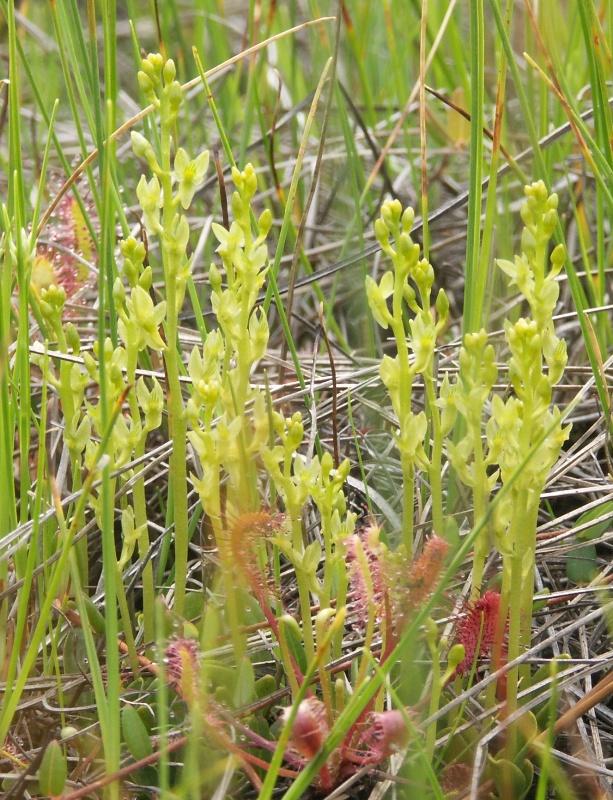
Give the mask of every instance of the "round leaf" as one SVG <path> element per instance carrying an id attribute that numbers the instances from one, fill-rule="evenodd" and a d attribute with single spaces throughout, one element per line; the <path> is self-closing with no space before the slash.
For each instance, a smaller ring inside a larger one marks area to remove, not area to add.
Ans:
<path id="1" fill-rule="evenodd" d="M 146 728 L 144 723 L 135 707 L 128 705 L 122 710 L 122 723 L 123 737 L 130 753 L 134 759 L 138 761 L 152 754 L 153 750 L 150 736 Z"/>
<path id="2" fill-rule="evenodd" d="M 41 762 L 38 777 L 40 789 L 42 794 L 47 796 L 56 797 L 62 794 L 67 778 L 67 765 L 62 746 L 57 740 L 51 741 L 46 749 Z"/>

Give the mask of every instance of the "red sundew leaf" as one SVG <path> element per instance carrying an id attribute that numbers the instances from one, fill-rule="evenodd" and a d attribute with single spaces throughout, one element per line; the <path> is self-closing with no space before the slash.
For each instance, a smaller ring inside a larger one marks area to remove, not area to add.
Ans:
<path id="1" fill-rule="evenodd" d="M 191 699 L 196 691 L 199 672 L 199 661 L 200 651 L 198 642 L 194 639 L 176 638 L 169 641 L 164 653 L 167 678 L 187 701 Z"/>
<path id="2" fill-rule="evenodd" d="M 436 587 L 449 547 L 446 541 L 436 535 L 432 535 L 427 541 L 421 556 L 414 564 L 410 576 L 411 604 L 416 607 L 428 597 Z"/>
<path id="3" fill-rule="evenodd" d="M 95 282 L 95 270 L 90 271 L 87 265 L 97 266 L 97 253 L 81 207 L 72 195 L 64 195 L 48 224 L 42 241 L 38 245 L 32 271 L 32 282 L 36 291 L 47 288 L 52 284 L 62 287 L 66 292 L 67 298 L 71 299 L 80 289 Z M 94 227 L 99 226 L 94 205 L 87 192 L 83 199 L 86 212 Z"/>
<path id="4" fill-rule="evenodd" d="M 356 627 L 365 627 L 371 605 L 376 609 L 377 616 L 381 608 L 384 595 L 384 581 L 382 569 L 382 551 L 379 542 L 380 528 L 375 525 L 371 525 L 363 528 L 349 539 L 347 554 L 348 571 L 350 584 L 355 600 L 355 608 L 357 612 Z"/>
<path id="5" fill-rule="evenodd" d="M 386 576 L 389 595 L 393 611 L 394 626 L 397 631 L 401 631 L 417 608 L 427 601 L 437 587 L 449 547 L 448 542 L 433 534 L 426 542 L 423 552 L 412 564 L 400 548 L 387 557 L 387 569 Z"/>
<path id="6" fill-rule="evenodd" d="M 465 617 L 461 620 L 457 627 L 457 639 L 465 648 L 465 658 L 457 667 L 455 675 L 467 674 L 475 663 L 490 656 L 494 642 L 500 608 L 500 593 L 489 589 L 482 597 L 468 604 Z"/>
<path id="7" fill-rule="evenodd" d="M 270 537 L 279 527 L 281 522 L 281 518 L 273 513 L 256 512 L 240 515 L 229 531 L 229 542 L 235 564 L 243 575 L 257 599 L 261 603 L 274 598 L 274 592 L 266 575 L 259 562 L 256 549 L 258 544 L 262 539 Z"/>
<path id="8" fill-rule="evenodd" d="M 403 713 L 399 710 L 389 710 L 382 712 L 371 712 L 368 716 L 365 723 L 365 729 L 359 741 L 358 750 L 362 764 L 377 764 L 398 750 L 404 748 L 409 743 L 410 733 Z"/>

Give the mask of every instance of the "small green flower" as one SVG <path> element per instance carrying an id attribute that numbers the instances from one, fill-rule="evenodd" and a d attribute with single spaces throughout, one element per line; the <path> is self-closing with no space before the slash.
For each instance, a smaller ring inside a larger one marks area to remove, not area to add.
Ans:
<path id="1" fill-rule="evenodd" d="M 439 394 L 439 398 L 436 402 L 436 406 L 441 410 L 441 432 L 442 436 L 447 437 L 454 427 L 458 411 L 458 392 L 457 385 L 451 385 L 447 374 L 445 374 L 441 386 Z"/>
<path id="2" fill-rule="evenodd" d="M 254 362 L 259 360 L 265 355 L 269 337 L 269 330 L 267 318 L 264 312 L 256 309 L 251 316 L 249 323 L 249 334 L 251 346 L 251 357 Z"/>
<path id="3" fill-rule="evenodd" d="M 160 223 L 160 210 L 163 204 L 162 190 L 158 178 L 154 175 L 148 183 L 144 175 L 142 175 L 136 190 L 138 199 L 143 210 L 145 225 L 149 233 L 154 234 L 162 231 L 162 227 Z"/>
<path id="4" fill-rule="evenodd" d="M 230 261 L 237 250 L 243 247 L 245 243 L 244 234 L 239 224 L 234 220 L 228 232 L 223 226 L 216 223 L 212 223 L 212 229 L 214 234 L 220 243 L 217 252 L 221 255 L 225 265 L 226 260 Z"/>
<path id="5" fill-rule="evenodd" d="M 167 246 L 168 252 L 175 256 L 180 257 L 186 252 L 190 232 L 189 228 L 189 224 L 186 217 L 181 214 L 176 214 L 172 222 L 172 227 L 170 232 L 165 231 L 164 235 Z M 180 270 L 177 270 L 175 277 L 178 277 Z"/>
<path id="6" fill-rule="evenodd" d="M 157 351 L 165 349 L 165 345 L 159 333 L 159 327 L 165 319 L 166 311 L 166 301 L 162 301 L 155 306 L 149 294 L 138 285 L 133 288 L 130 299 L 127 304 L 134 318 L 138 324 L 146 345 Z"/>
<path id="7" fill-rule="evenodd" d="M 174 162 L 174 174 L 178 184 L 177 193 L 177 197 L 184 209 L 188 209 L 192 201 L 194 195 L 198 187 L 203 183 L 209 162 L 209 151 L 204 151 L 193 160 L 189 160 L 187 153 L 182 147 L 177 150 Z"/>
<path id="8" fill-rule="evenodd" d="M 65 330 L 67 346 L 72 350 L 73 355 L 78 356 L 80 352 L 80 338 L 76 328 L 72 322 L 67 322 Z"/>
<path id="9" fill-rule="evenodd" d="M 141 60 L 141 71 L 139 71 L 137 77 L 140 88 L 148 99 L 156 108 L 160 107 L 159 99 L 155 90 L 161 86 L 161 79 L 164 63 L 163 57 L 159 54 L 148 54 L 147 58 Z"/>
<path id="10" fill-rule="evenodd" d="M 241 332 L 240 324 L 241 320 L 241 311 L 238 299 L 235 293 L 230 290 L 225 290 L 219 295 L 212 295 L 211 300 L 212 307 L 217 319 L 225 334 L 232 342 L 236 342 L 240 338 Z"/>
<path id="11" fill-rule="evenodd" d="M 141 376 L 136 385 L 136 389 L 139 405 L 145 415 L 145 429 L 148 431 L 154 430 L 160 426 L 164 407 L 164 397 L 162 389 L 156 378 L 153 378 L 153 386 L 150 392 L 144 380 Z"/>
<path id="12" fill-rule="evenodd" d="M 420 462 L 420 466 L 426 466 L 423 444 L 426 435 L 428 423 L 425 413 L 422 411 L 417 414 L 410 411 L 401 422 L 400 430 L 397 436 L 397 445 L 400 452 L 414 461 Z"/>
<path id="13" fill-rule="evenodd" d="M 176 80 L 168 85 L 166 85 L 164 91 L 168 99 L 169 112 L 168 117 L 168 121 L 172 124 L 176 118 L 183 100 L 183 92 L 181 86 Z"/>
<path id="14" fill-rule="evenodd" d="M 393 358 L 387 355 L 384 355 L 379 368 L 379 373 L 382 381 L 389 391 L 393 406 L 397 413 L 399 413 L 400 369 L 397 356 Z"/>
<path id="15" fill-rule="evenodd" d="M 387 300 L 392 294 L 394 290 L 394 274 L 391 270 L 384 273 L 378 285 L 370 276 L 366 276 L 366 287 L 367 299 L 374 318 L 383 329 L 387 329 L 389 325 L 393 322 L 393 318 L 387 307 Z"/>
<path id="16" fill-rule="evenodd" d="M 73 456 L 82 453 L 91 438 L 91 423 L 88 416 L 84 416 L 80 423 L 78 423 L 78 411 L 71 425 L 66 427 L 64 437 L 67 445 Z"/>
<path id="17" fill-rule="evenodd" d="M 163 73 L 164 81 L 166 85 L 170 85 L 174 80 L 176 76 L 176 68 L 173 59 L 168 59 L 165 63 L 163 67 Z"/>
<path id="18" fill-rule="evenodd" d="M 429 312 L 422 312 L 413 320 L 409 321 L 411 336 L 411 348 L 416 358 L 411 366 L 411 372 L 414 374 L 422 373 L 428 369 L 432 362 L 435 345 L 435 332 L 434 327 L 431 323 Z"/>
<path id="19" fill-rule="evenodd" d="M 240 200 L 245 209 L 248 209 L 250 203 L 254 196 L 257 189 L 257 179 L 253 165 L 249 162 L 241 172 L 237 167 L 232 167 L 232 179 L 238 191 L 232 198 L 233 202 Z M 242 216 L 235 210 L 236 217 Z"/>

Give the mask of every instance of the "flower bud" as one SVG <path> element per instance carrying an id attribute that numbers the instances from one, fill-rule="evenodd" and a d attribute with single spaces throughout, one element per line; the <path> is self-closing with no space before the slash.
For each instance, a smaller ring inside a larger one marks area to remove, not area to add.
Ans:
<path id="1" fill-rule="evenodd" d="M 153 274 L 151 266 L 147 266 L 143 271 L 138 280 L 138 285 L 144 289 L 145 289 L 148 293 L 152 285 L 152 280 Z"/>
<path id="2" fill-rule="evenodd" d="M 148 99 L 154 92 L 154 85 L 153 81 L 150 76 L 143 71 L 139 71 L 137 75 L 138 84 L 141 90 L 145 95 Z"/>
<path id="3" fill-rule="evenodd" d="M 396 231 L 402 212 L 402 206 L 399 200 L 395 199 L 396 200 L 387 200 L 383 205 L 381 209 L 381 218 L 388 230 L 392 233 Z"/>
<path id="4" fill-rule="evenodd" d="M 176 75 L 176 69 L 173 59 L 168 59 L 165 64 L 163 70 L 163 74 L 164 80 L 166 84 L 170 84 L 174 79 Z"/>
<path id="5" fill-rule="evenodd" d="M 441 288 L 438 293 L 435 305 L 436 311 L 440 322 L 444 324 L 446 321 L 449 311 L 450 306 L 448 298 L 443 288 Z"/>
<path id="6" fill-rule="evenodd" d="M 67 344 L 72 351 L 74 356 L 78 356 L 80 351 L 80 338 L 77 330 L 75 326 L 72 322 L 68 322 L 65 331 Z"/>
<path id="7" fill-rule="evenodd" d="M 402 228 L 403 232 L 408 233 L 412 228 L 415 216 L 415 212 L 411 207 L 407 207 L 404 211 L 402 215 Z"/>
<path id="8" fill-rule="evenodd" d="M 385 249 L 385 246 L 389 247 L 390 236 L 390 232 L 385 223 L 382 219 L 377 219 L 374 226 L 376 238 L 381 247 Z"/>
<path id="9" fill-rule="evenodd" d="M 151 170 L 156 174 L 161 172 L 155 153 L 152 146 L 146 138 L 136 131 L 131 131 L 131 137 L 132 147 L 134 152 L 137 157 L 142 158 L 146 160 Z"/>
<path id="10" fill-rule="evenodd" d="M 183 101 L 183 93 L 180 85 L 177 81 L 173 81 L 167 88 L 167 93 L 170 109 L 170 115 L 172 119 L 177 115 L 180 107 Z"/>
<path id="11" fill-rule="evenodd" d="M 113 287 L 113 298 L 116 306 L 123 306 L 126 296 L 126 291 L 121 278 L 117 277 L 114 282 Z"/>
<path id="12" fill-rule="evenodd" d="M 260 216 L 258 222 L 259 237 L 263 239 L 267 236 L 271 228 L 273 219 L 271 213 L 269 209 L 265 209 Z"/>

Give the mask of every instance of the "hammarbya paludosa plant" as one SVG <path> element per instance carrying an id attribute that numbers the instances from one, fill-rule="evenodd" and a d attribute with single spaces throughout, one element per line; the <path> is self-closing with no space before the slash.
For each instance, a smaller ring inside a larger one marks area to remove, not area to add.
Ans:
<path id="1" fill-rule="evenodd" d="M 436 317 L 430 304 L 435 272 L 427 259 L 419 259 L 420 247 L 411 240 L 410 233 L 414 218 L 414 211 L 409 207 L 403 211 L 399 200 L 389 200 L 383 204 L 380 217 L 375 224 L 375 233 L 382 250 L 392 260 L 392 270 L 385 271 L 378 283 L 367 275 L 366 286 L 368 302 L 375 319 L 383 329 L 391 328 L 397 350 L 395 357 L 384 355 L 380 368 L 380 376 L 388 390 L 398 421 L 398 430 L 395 437 L 403 474 L 403 519 L 402 542 L 410 559 L 413 549 L 413 538 L 416 467 L 429 475 L 432 497 L 433 529 L 439 535 L 443 536 L 442 457 L 444 431 L 440 412 L 436 404 L 436 384 L 434 372 L 435 343 L 448 317 L 449 301 L 443 289 L 439 291 L 435 303 Z M 413 385 L 418 374 L 423 377 L 428 414 L 423 411 L 415 414 L 413 410 Z M 427 454 L 425 444 L 429 426 L 432 444 Z M 413 314 L 407 326 L 405 322 L 407 312 Z M 391 309 L 387 304 L 391 296 Z"/>
<path id="2" fill-rule="evenodd" d="M 486 525 L 476 542 L 473 569 L 473 589 L 480 592 L 484 564 L 493 540 L 503 556 L 515 560 L 514 552 L 523 552 L 524 570 L 532 593 L 536 520 L 541 494 L 549 473 L 569 432 L 561 423 L 559 411 L 551 408 L 553 386 L 560 380 L 566 365 L 566 344 L 555 335 L 553 315 L 559 292 L 557 278 L 564 263 L 564 249 L 560 244 L 551 254 L 551 269 L 547 269 L 549 242 L 557 221 L 557 195 L 548 198 L 543 182 L 526 187 L 527 200 L 522 204 L 521 213 L 525 226 L 522 237 L 522 254 L 513 261 L 498 260 L 498 265 L 511 279 L 528 303 L 533 318 L 521 318 L 514 323 L 505 320 L 505 338 L 509 347 L 509 377 L 514 393 L 506 401 L 491 392 L 498 375 L 495 353 L 485 330 L 465 336 L 460 353 L 460 370 L 456 383 L 443 382 L 440 402 L 451 419 L 458 413 L 465 419 L 465 434 L 459 442 L 447 444 L 449 457 L 457 475 L 473 491 L 475 524 L 486 518 L 490 495 L 500 479 L 503 485 L 513 477 L 513 483 L 498 502 L 490 524 Z M 515 476 L 529 453 L 531 458 L 519 477 Z M 485 420 L 491 397 L 491 412 Z M 508 560 L 504 569 L 511 574 Z M 485 423 L 485 441 L 482 435 Z"/>
<path id="3" fill-rule="evenodd" d="M 244 652 L 244 637 L 240 634 L 241 612 L 236 587 L 242 564 L 251 563 L 247 550 L 257 545 L 253 532 L 259 535 L 262 561 L 266 563 L 265 537 L 272 541 L 295 567 L 303 626 L 303 645 L 308 660 L 314 658 L 316 638 L 310 615 L 311 596 L 319 598 L 322 609 L 330 607 L 334 572 L 341 593 L 347 582 L 336 546 L 353 527 L 353 515 L 347 515 L 342 487 L 350 465 L 347 460 L 334 472 L 330 455 L 305 461 L 298 453 L 305 434 L 299 411 L 287 418 L 276 411 L 267 409 L 264 393 L 250 382 L 253 369 L 266 352 L 269 334 L 266 316 L 255 304 L 268 272 L 268 249 L 265 241 L 273 219 L 267 209 L 259 217 L 254 235 L 251 206 L 258 185 L 254 169 L 249 163 L 243 172 L 234 167 L 231 174 L 236 189 L 232 198 L 233 221 L 229 230 L 215 223 L 212 229 L 220 244 L 217 250 L 223 262 L 225 285 L 219 268 L 213 264 L 209 273 L 212 292 L 211 302 L 219 327 L 209 333 L 202 349 L 194 348 L 187 367 L 195 388 L 185 410 L 191 429 L 188 436 L 198 456 L 201 474 L 192 478 L 204 511 L 209 518 L 219 550 L 227 618 L 237 659 Z M 287 521 L 276 525 L 261 498 L 255 459 L 259 457 L 284 504 Z M 303 508 L 311 497 L 321 514 L 323 543 L 327 556 L 321 585 L 316 574 L 323 550 L 318 542 L 304 543 Z M 242 576 L 243 586 L 251 584 L 256 571 Z M 269 513 L 268 535 L 262 517 Z"/>
<path id="4" fill-rule="evenodd" d="M 172 135 L 183 98 L 181 86 L 175 79 L 176 70 L 172 60 L 165 61 L 160 54 L 151 54 L 141 62 L 141 70 L 138 74 L 139 86 L 159 115 L 159 154 L 143 135 L 133 131 L 132 143 L 135 154 L 146 160 L 152 173 L 150 181 L 143 175 L 136 190 L 143 212 L 144 223 L 150 236 L 159 239 L 166 295 L 165 306 L 161 303 L 154 308 L 145 286 L 136 283 L 132 290 L 132 302 L 135 312 L 146 309 L 149 313 L 147 335 L 155 340 L 160 323 L 165 322 L 166 342 L 162 348 L 168 384 L 167 390 L 170 437 L 173 443 L 169 474 L 174 530 L 175 556 L 175 611 L 182 616 L 184 609 L 188 552 L 187 462 L 187 421 L 180 383 L 180 368 L 181 351 L 178 336 L 178 320 L 191 270 L 191 259 L 187 254 L 190 231 L 185 211 L 189 208 L 196 190 L 203 181 L 209 159 L 208 151 L 204 151 L 191 161 L 184 149 L 179 147 L 172 158 Z"/>
<path id="5" fill-rule="evenodd" d="M 539 182 L 526 187 L 521 213 L 524 224 L 520 254 L 514 261 L 498 260 L 498 265 L 516 285 L 530 307 L 531 317 L 505 323 L 505 337 L 509 350 L 508 371 L 513 393 L 506 400 L 492 391 L 498 375 L 495 353 L 484 330 L 466 336 L 460 352 L 460 372 L 454 384 L 445 378 L 435 399 L 432 369 L 435 342 L 447 309 L 442 292 L 436 301 L 442 319 L 435 323 L 429 304 L 431 266 L 418 259 L 418 249 L 408 235 L 414 214 L 409 208 L 403 213 L 398 202 L 386 202 L 376 226 L 377 238 L 393 263 L 394 271 L 385 273 L 378 284 L 367 278 L 368 299 L 375 318 L 385 328 L 391 326 L 397 348 L 396 357 L 384 356 L 380 371 L 398 417 L 399 431 L 396 437 L 404 478 L 404 542 L 408 547 L 413 542 L 406 538 L 414 515 L 415 466 L 431 477 L 434 530 L 442 513 L 442 489 L 433 479 L 441 472 L 434 469 L 439 436 L 445 436 L 448 457 L 458 477 L 473 491 L 474 525 L 479 526 L 487 517 L 493 489 L 504 488 L 489 521 L 476 538 L 473 577 L 473 597 L 480 594 L 484 565 L 493 540 L 503 558 L 503 578 L 500 620 L 506 620 L 509 610 L 509 660 L 529 646 L 534 577 L 537 518 L 541 493 L 569 432 L 557 407 L 552 407 L 553 389 L 561 378 L 567 362 L 565 342 L 556 336 L 552 317 L 559 294 L 557 279 L 564 262 L 564 248 L 558 244 L 549 257 L 549 243 L 557 222 L 557 195 L 547 196 L 546 186 Z M 425 456 L 424 444 L 428 430 L 424 412 L 415 415 L 411 409 L 413 379 L 422 372 L 428 406 L 433 411 L 430 435 L 433 440 L 430 459 Z M 463 437 L 454 444 L 450 437 L 459 414 L 464 418 Z M 403 299 L 414 314 L 407 329 L 402 320 Z M 509 681 L 510 703 L 516 702 L 517 672 Z M 417 305 L 409 280 L 417 285 L 422 301 Z M 394 236 L 396 249 L 390 245 L 390 235 Z M 392 295 L 392 308 L 386 302 Z"/>
<path id="6" fill-rule="evenodd" d="M 209 333 L 202 348 L 194 348 L 188 361 L 188 371 L 193 383 L 193 392 L 186 409 L 186 418 L 190 424 L 189 439 L 198 456 L 201 474 L 191 476 L 218 546 L 228 625 L 231 631 L 236 659 L 240 659 L 244 650 L 244 642 L 239 629 L 243 616 L 236 590 L 236 564 L 229 533 L 241 516 L 259 511 L 260 505 L 254 460 L 261 442 L 267 438 L 267 414 L 263 394 L 251 384 L 251 369 L 265 354 L 269 336 L 266 315 L 255 307 L 258 294 L 264 283 L 268 267 L 268 253 L 265 241 L 272 222 L 271 214 L 267 210 L 259 217 L 257 235 L 252 234 L 250 213 L 252 200 L 258 186 L 254 168 L 249 164 L 242 173 L 234 167 L 232 174 L 236 189 L 231 200 L 235 218 L 229 230 L 215 223 L 212 230 L 220 243 L 218 251 L 222 259 L 226 284 L 222 285 L 222 274 L 214 264 L 210 267 L 211 302 L 219 327 Z M 247 408 L 253 402 L 253 411 Z"/>
<path id="7" fill-rule="evenodd" d="M 521 254 L 512 261 L 498 260 L 497 265 L 509 276 L 528 306 L 531 315 L 512 322 L 505 320 L 504 333 L 508 349 L 508 377 L 512 390 L 505 399 L 498 394 L 491 394 L 497 373 L 493 349 L 484 330 L 465 336 L 460 356 L 460 371 L 455 385 L 443 384 L 441 403 L 450 417 L 459 412 L 464 420 L 464 436 L 454 445 L 448 442 L 448 453 L 457 477 L 473 490 L 475 525 L 485 522 L 476 539 L 473 572 L 473 598 L 480 595 L 484 563 L 493 542 L 503 558 L 502 595 L 489 591 L 469 607 L 469 614 L 488 597 L 496 600 L 497 620 L 482 616 L 480 637 L 485 638 L 485 624 L 494 668 L 506 660 L 513 661 L 530 647 L 534 586 L 537 520 L 541 496 L 549 475 L 570 432 L 570 425 L 564 425 L 561 411 L 552 405 L 554 388 L 562 376 L 567 362 L 566 343 L 555 334 L 553 317 L 559 293 L 558 278 L 566 258 L 562 244 L 550 251 L 550 240 L 557 224 L 557 195 L 548 195 L 543 181 L 525 187 L 526 198 L 520 210 L 524 226 L 521 239 Z M 523 777 L 524 789 L 516 791 L 518 797 L 524 796 L 531 784 L 533 768 L 526 756 L 526 730 L 536 730 L 537 721 L 529 711 L 520 722 L 510 727 L 507 742 L 492 761 L 494 780 L 506 782 L 511 770 Z M 498 688 L 506 699 L 505 714 L 510 716 L 518 707 L 518 689 L 527 689 L 531 678 L 529 664 L 511 669 Z M 497 684 L 492 682 L 486 695 L 489 708 L 496 704 Z M 493 488 L 500 492 L 489 515 L 487 511 Z"/>
<path id="8" fill-rule="evenodd" d="M 377 239 L 394 264 L 394 271 L 386 273 L 378 283 L 367 280 L 368 297 L 375 319 L 384 327 L 392 327 L 398 355 L 384 358 L 379 373 L 389 392 L 400 425 L 396 437 L 404 479 L 404 544 L 412 547 L 410 532 L 415 506 L 415 467 L 429 476 L 433 499 L 432 522 L 435 532 L 442 513 L 442 487 L 433 479 L 436 450 L 444 445 L 456 476 L 472 490 L 475 540 L 472 598 L 457 632 L 458 652 L 442 677 L 434 676 L 430 708 L 434 713 L 445 681 L 474 675 L 479 659 L 491 656 L 493 667 L 517 658 L 530 647 L 536 549 L 537 518 L 542 491 L 570 431 L 557 407 L 552 406 L 554 387 L 562 377 L 567 361 L 565 342 L 555 335 L 553 316 L 559 292 L 557 279 L 565 259 L 564 248 L 559 244 L 549 255 L 549 244 L 557 223 L 557 195 L 548 196 L 545 184 L 539 182 L 526 187 L 521 213 L 524 224 L 520 257 L 496 262 L 522 294 L 530 310 L 530 317 L 505 322 L 504 333 L 509 352 L 507 366 L 512 391 L 506 399 L 492 392 L 498 373 L 496 355 L 485 330 L 465 336 L 460 353 L 458 378 L 452 383 L 445 377 L 436 397 L 431 365 L 438 330 L 429 308 L 429 286 L 423 282 L 431 269 L 426 261 L 418 262 L 418 249 L 407 236 L 414 214 L 397 203 L 386 202 L 376 228 Z M 508 741 L 492 762 L 495 780 L 506 786 L 509 774 L 520 774 L 527 792 L 534 769 L 526 755 L 527 730 L 536 730 L 536 718 L 528 711 L 509 731 Z M 510 670 L 506 679 L 490 685 L 486 702 L 491 708 L 498 699 L 506 698 L 505 715 L 517 710 L 520 682 L 527 689 L 531 677 L 529 665 Z M 503 558 L 502 593 L 490 590 L 481 595 L 484 566 L 493 542 Z M 424 412 L 416 415 L 411 410 L 413 380 L 418 371 L 423 374 L 427 407 L 435 410 L 429 433 Z M 438 670 L 438 647 L 435 628 L 428 629 L 434 671 Z M 407 328 L 402 321 L 402 300 L 406 300 L 414 316 Z M 459 416 L 463 419 L 459 441 L 451 440 Z M 430 726 L 427 739 L 430 752 L 436 737 L 436 726 Z M 415 303 L 415 292 L 407 283 L 411 279 L 418 288 L 423 303 Z M 440 295 L 437 305 L 445 315 L 445 304 Z M 428 434 L 431 457 L 426 457 Z M 395 250 L 390 243 L 390 235 L 395 236 Z M 391 311 L 386 302 L 392 296 Z M 495 489 L 500 495 L 492 502 Z"/>
<path id="9" fill-rule="evenodd" d="M 124 259 L 122 273 L 128 285 L 127 291 L 121 278 L 117 277 L 113 291 L 118 317 L 119 346 L 114 347 L 110 338 L 106 339 L 101 353 L 98 342 L 94 342 L 93 353 L 82 351 L 79 334 L 74 324 L 64 320 L 66 293 L 63 287 L 53 284 L 41 291 L 40 311 L 56 351 L 64 356 L 55 369 L 51 359 L 33 355 L 33 360 L 40 366 L 46 379 L 59 395 L 65 423 L 64 438 L 70 463 L 73 490 L 80 487 L 82 468 L 91 469 L 96 457 L 96 444 L 91 435 L 103 436 L 100 396 L 111 406 L 127 395 L 128 410 L 118 417 L 109 438 L 111 484 L 131 482 L 131 496 L 124 494 L 121 500 L 123 544 L 118 565 L 118 595 L 126 639 L 135 658 L 134 640 L 127 603 L 123 590 L 123 571 L 128 564 L 136 546 L 142 559 L 147 555 L 149 544 L 144 479 L 134 481 L 134 471 L 125 467 L 132 459 L 144 456 L 148 433 L 160 426 L 164 402 L 162 388 L 154 376 L 148 386 L 144 378 L 135 379 L 139 353 L 146 348 L 161 352 L 165 347 L 157 327 L 165 318 L 166 304 L 164 300 L 155 306 L 148 293 L 152 280 L 151 267 L 144 269 L 145 246 L 131 237 L 119 244 Z M 146 641 L 153 641 L 154 580 L 151 564 L 148 560 L 143 568 L 143 622 Z M 87 539 L 83 536 L 76 549 L 82 584 L 88 581 Z M 99 511 L 99 499 L 94 489 L 87 502 L 96 515 Z M 105 359 L 104 392 L 100 392 L 101 372 L 98 362 Z M 99 389 L 87 399 L 84 392 L 92 382 Z M 72 360 L 81 356 L 83 363 Z"/>
<path id="10" fill-rule="evenodd" d="M 564 245 L 557 245 L 549 256 L 549 244 L 558 221 L 556 193 L 548 196 L 544 182 L 540 181 L 525 188 L 526 199 L 520 208 L 524 226 L 521 242 L 521 254 L 512 261 L 498 260 L 498 265 L 518 288 L 529 305 L 532 318 L 521 318 L 514 323 L 505 321 L 505 336 L 510 350 L 509 377 L 514 393 L 505 400 L 495 394 L 492 399 L 492 415 L 486 429 L 488 448 L 496 452 L 502 486 L 513 481 L 494 513 L 494 540 L 503 558 L 502 609 L 509 608 L 508 657 L 511 661 L 530 646 L 536 548 L 537 519 L 541 496 L 549 475 L 570 432 L 570 425 L 564 425 L 560 409 L 552 404 L 554 387 L 561 379 L 567 363 L 566 341 L 556 336 L 553 317 L 559 293 L 558 277 L 565 261 Z M 511 711 L 515 708 L 519 674 L 514 670 L 509 675 L 507 700 Z M 527 676 L 529 668 L 527 664 L 521 671 Z"/>
<path id="11" fill-rule="evenodd" d="M 485 519 L 492 490 L 497 486 L 504 488 L 488 522 L 477 537 L 473 570 L 473 596 L 480 592 L 484 566 L 492 541 L 502 555 L 503 573 L 498 638 L 502 639 L 508 609 L 508 657 L 511 661 L 530 645 L 536 542 L 537 517 L 542 493 L 549 474 L 569 434 L 570 426 L 564 426 L 559 408 L 552 406 L 553 389 L 562 376 L 567 362 L 566 343 L 555 335 L 553 316 L 559 292 L 557 279 L 565 260 L 564 247 L 558 244 L 549 257 L 549 243 L 557 223 L 557 195 L 547 196 L 546 186 L 540 181 L 525 188 L 526 199 L 520 208 L 524 226 L 521 242 L 521 254 L 512 261 L 498 260 L 497 264 L 518 288 L 530 309 L 531 317 L 505 322 L 504 333 L 509 350 L 508 373 L 513 392 L 505 399 L 491 392 L 497 376 L 494 351 L 484 330 L 465 336 L 460 355 L 460 372 L 456 384 L 443 383 L 441 401 L 448 414 L 460 413 L 465 421 L 465 434 L 457 444 L 448 443 L 449 457 L 457 476 L 473 491 L 475 524 Z M 516 705 L 518 674 L 516 670 L 509 675 L 508 700 L 511 709 Z M 485 439 L 481 436 L 485 424 Z"/>

